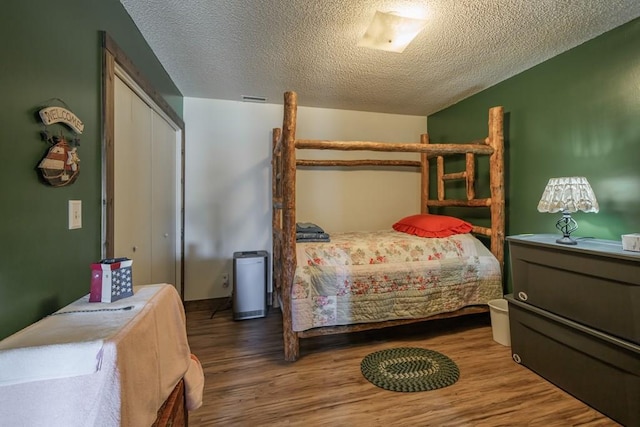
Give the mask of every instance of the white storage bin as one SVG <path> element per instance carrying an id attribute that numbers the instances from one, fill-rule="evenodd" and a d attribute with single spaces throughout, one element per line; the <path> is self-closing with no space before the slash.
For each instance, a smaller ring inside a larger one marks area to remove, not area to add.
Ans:
<path id="1" fill-rule="evenodd" d="M 489 301 L 491 323 L 492 327 L 493 339 L 500 344 L 506 346 L 511 346 L 510 334 L 510 330 L 508 308 L 508 303 L 506 299 L 495 299 Z"/>

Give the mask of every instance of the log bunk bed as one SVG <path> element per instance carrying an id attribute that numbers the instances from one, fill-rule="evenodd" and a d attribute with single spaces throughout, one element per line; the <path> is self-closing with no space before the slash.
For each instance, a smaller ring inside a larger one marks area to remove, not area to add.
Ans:
<path id="1" fill-rule="evenodd" d="M 275 294 L 279 299 L 283 317 L 284 356 L 286 361 L 295 361 L 300 357 L 299 340 L 310 337 L 375 329 L 428 320 L 446 318 L 489 311 L 485 301 L 417 318 L 403 318 L 316 327 L 300 330 L 294 327 L 292 307 L 297 268 L 296 227 L 296 168 L 301 167 L 386 167 L 416 167 L 421 172 L 421 214 L 429 214 L 429 208 L 458 207 L 478 207 L 490 210 L 490 227 L 473 225 L 471 234 L 490 238 L 490 251 L 496 264 L 498 285 L 494 285 L 493 298 L 502 297 L 502 274 L 504 258 L 504 243 L 505 225 L 504 212 L 503 107 L 494 107 L 489 110 L 488 134 L 486 138 L 465 143 L 430 144 L 427 133 L 420 136 L 420 143 L 390 143 L 355 141 L 333 141 L 296 139 L 297 97 L 296 92 L 286 92 L 284 96 L 284 110 L 283 127 L 273 129 L 272 185 L 273 211 L 273 279 Z M 400 160 L 306 160 L 297 158 L 296 151 L 304 149 L 325 150 L 404 152 L 420 153 L 420 161 Z M 476 198 L 476 156 L 489 156 L 489 170 L 490 198 Z M 466 199 L 446 199 L 445 194 L 445 181 L 464 180 L 466 189 Z M 461 172 L 444 173 L 445 158 L 465 157 L 465 170 Z M 437 197 L 429 197 L 429 173 L 430 163 L 436 163 Z"/>

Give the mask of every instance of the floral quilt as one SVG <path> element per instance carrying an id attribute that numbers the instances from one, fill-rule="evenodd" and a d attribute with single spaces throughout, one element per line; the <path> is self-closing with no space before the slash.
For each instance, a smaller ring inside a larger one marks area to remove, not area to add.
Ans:
<path id="1" fill-rule="evenodd" d="M 425 238 L 390 230 L 390 231 L 331 233 L 331 242 L 313 242 L 297 243 L 297 264 L 292 293 L 293 330 L 301 331 L 317 327 L 423 317 L 456 310 L 471 305 L 486 304 L 489 300 L 502 297 L 502 281 L 499 263 L 489 250 L 472 234 L 461 234 L 443 238 Z"/>

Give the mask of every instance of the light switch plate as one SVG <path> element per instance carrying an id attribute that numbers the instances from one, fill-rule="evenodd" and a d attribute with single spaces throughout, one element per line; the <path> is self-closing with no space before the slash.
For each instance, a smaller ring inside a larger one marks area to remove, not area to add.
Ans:
<path id="1" fill-rule="evenodd" d="M 69 200 L 68 211 L 68 229 L 78 229 L 82 228 L 82 204 L 81 200 Z"/>

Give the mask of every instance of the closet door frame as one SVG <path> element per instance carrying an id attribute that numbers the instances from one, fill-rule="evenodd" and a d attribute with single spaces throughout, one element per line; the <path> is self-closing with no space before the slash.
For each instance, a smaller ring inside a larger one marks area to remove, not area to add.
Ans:
<path id="1" fill-rule="evenodd" d="M 102 232 L 102 247 L 101 252 L 103 258 L 114 258 L 115 219 L 114 202 L 114 160 L 115 110 L 115 78 L 125 75 L 125 79 L 130 79 L 144 94 L 138 94 L 147 98 L 159 109 L 158 113 L 162 115 L 177 130 L 180 145 L 179 172 L 179 185 L 180 189 L 178 198 L 179 206 L 176 206 L 178 230 L 177 258 L 178 264 L 176 274 L 179 283 L 175 284 L 184 302 L 184 216 L 185 194 L 184 188 L 185 150 L 185 127 L 184 122 L 137 68 L 129 58 L 106 32 L 102 32 L 102 127 L 103 131 L 102 140 L 102 193 L 103 197 Z"/>

